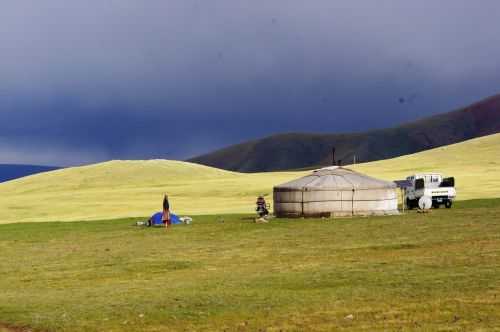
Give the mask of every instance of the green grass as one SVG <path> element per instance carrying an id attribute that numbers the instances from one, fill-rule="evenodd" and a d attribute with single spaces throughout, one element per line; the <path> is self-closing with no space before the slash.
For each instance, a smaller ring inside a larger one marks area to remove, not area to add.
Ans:
<path id="1" fill-rule="evenodd" d="M 56 222 L 0 225 L 0 322 L 29 327 L 42 331 L 301 331 L 407 331 L 411 330 L 444 331 L 500 330 L 500 200 L 478 200 L 457 203 L 456 208 L 435 210 L 428 214 L 411 213 L 400 216 L 371 218 L 295 220 L 273 220 L 268 224 L 255 224 L 248 215 L 197 216 L 192 225 L 176 226 L 169 230 L 132 227 L 133 219 L 66 223 Z M 344 318 L 352 313 L 353 320 Z"/>
<path id="2" fill-rule="evenodd" d="M 199 165 L 174 161 L 152 160 L 148 161 L 114 161 L 88 166 L 71 168 L 32 176 L 0 184 L 0 223 L 44 221 L 69 221 L 123 218 L 148 215 L 160 210 L 164 191 L 169 193 L 174 212 L 181 214 L 205 214 L 252 213 L 256 195 L 267 193 L 272 195 L 272 187 L 309 173 L 305 172 L 282 172 L 247 174 L 230 172 Z M 357 165 L 353 168 L 366 174 L 388 180 L 402 179 L 415 172 L 437 171 L 456 178 L 459 200 L 500 197 L 500 134 L 497 134 L 408 156 L 377 162 Z"/>

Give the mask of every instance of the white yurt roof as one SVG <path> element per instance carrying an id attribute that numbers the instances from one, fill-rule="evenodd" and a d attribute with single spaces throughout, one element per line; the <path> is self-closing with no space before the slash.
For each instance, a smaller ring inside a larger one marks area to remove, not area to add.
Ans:
<path id="1" fill-rule="evenodd" d="M 319 169 L 308 175 L 298 179 L 274 187 L 279 190 L 304 190 L 308 191 L 319 190 L 358 190 L 377 189 L 396 188 L 396 184 L 392 182 L 381 180 L 341 167 L 335 166 Z"/>

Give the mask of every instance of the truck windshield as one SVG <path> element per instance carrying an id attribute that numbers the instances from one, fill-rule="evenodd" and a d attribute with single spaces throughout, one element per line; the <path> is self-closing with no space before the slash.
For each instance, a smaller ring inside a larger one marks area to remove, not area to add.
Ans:
<path id="1" fill-rule="evenodd" d="M 422 177 L 425 183 L 425 187 L 432 188 L 434 188 L 439 187 L 441 180 L 441 176 L 437 175 L 430 175 L 430 174 Z"/>

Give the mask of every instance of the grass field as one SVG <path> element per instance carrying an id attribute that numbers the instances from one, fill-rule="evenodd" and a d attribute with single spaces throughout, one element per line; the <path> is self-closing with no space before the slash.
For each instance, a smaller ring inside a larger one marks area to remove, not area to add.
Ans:
<path id="1" fill-rule="evenodd" d="M 249 216 L 237 215 L 197 217 L 192 225 L 176 226 L 169 230 L 133 227 L 131 219 L 65 223 L 33 223 L 0 225 L 0 325 L 28 326 L 37 331 L 362 331 L 408 331 L 413 330 L 440 331 L 500 331 L 500 199 L 458 202 L 456 208 L 436 210 L 428 214 L 411 213 L 401 216 L 328 220 L 273 220 L 268 224 L 254 224 Z"/>
<path id="2" fill-rule="evenodd" d="M 114 161 L 82 167 L 70 168 L 32 176 L 0 184 L 0 223 L 40 221 L 64 221 L 108 219 L 145 216 L 161 209 L 162 195 L 169 192 L 174 212 L 194 215 L 207 214 L 248 213 L 252 212 L 257 194 L 271 194 L 273 186 L 304 175 L 309 172 L 281 172 L 248 174 L 229 172 L 199 165 L 174 161 L 153 160 L 149 161 Z M 378 162 L 356 165 L 353 169 L 388 180 L 400 179 L 417 171 L 438 171 L 457 178 L 458 199 L 466 199 L 500 197 L 500 134 L 497 134 L 408 156 Z"/>

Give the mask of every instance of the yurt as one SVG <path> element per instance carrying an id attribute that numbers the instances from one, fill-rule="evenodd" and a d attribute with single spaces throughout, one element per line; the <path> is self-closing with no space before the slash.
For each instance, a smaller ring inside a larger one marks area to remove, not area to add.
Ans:
<path id="1" fill-rule="evenodd" d="M 332 166 L 315 171 L 311 174 L 278 186 L 274 187 L 274 212 L 277 217 L 328 217 L 362 215 L 387 215 L 398 214 L 396 183 L 376 179 L 343 167 Z"/>

